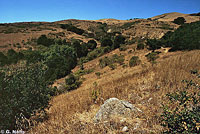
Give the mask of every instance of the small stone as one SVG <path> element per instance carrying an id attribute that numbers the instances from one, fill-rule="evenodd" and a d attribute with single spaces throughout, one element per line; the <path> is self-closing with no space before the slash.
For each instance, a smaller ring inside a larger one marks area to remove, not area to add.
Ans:
<path id="1" fill-rule="evenodd" d="M 126 125 L 124 128 L 123 126 L 122 132 L 128 132 L 128 127 Z"/>

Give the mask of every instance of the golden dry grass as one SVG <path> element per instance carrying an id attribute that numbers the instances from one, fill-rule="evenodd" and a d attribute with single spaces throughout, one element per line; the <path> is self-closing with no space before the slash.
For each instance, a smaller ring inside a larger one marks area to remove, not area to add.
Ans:
<path id="1" fill-rule="evenodd" d="M 93 133 L 121 133 L 121 131 L 124 126 L 128 126 L 129 130 L 129 133 L 160 133 L 163 128 L 160 125 L 159 115 L 162 113 L 161 105 L 165 100 L 165 94 L 176 90 L 177 89 L 182 87 L 181 80 L 186 79 L 195 79 L 190 74 L 190 69 L 196 69 L 200 70 L 200 51 L 191 51 L 189 52 L 163 53 L 157 64 L 152 67 L 150 63 L 145 66 L 139 66 L 131 68 L 123 68 L 119 67 L 115 70 L 111 71 L 107 67 L 100 71 L 107 71 L 99 78 L 95 77 L 94 73 L 84 76 L 86 79 L 81 86 L 81 87 L 76 90 L 54 97 L 51 101 L 51 107 L 48 111 L 49 119 L 33 127 L 30 131 L 30 133 L 37 134 L 73 133 L 86 133 L 84 134 Z M 115 97 L 120 99 L 129 101 L 130 102 L 141 109 L 144 113 L 137 113 L 130 118 L 120 121 L 122 117 L 117 117 L 106 123 L 93 124 L 93 118 L 101 105 L 107 98 Z M 92 98 L 92 90 L 96 89 L 98 89 L 100 92 L 95 104 Z M 94 81 L 98 84 L 96 88 L 93 84 Z M 139 51 L 144 54 L 145 52 Z M 95 60 L 91 62 L 95 62 Z"/>

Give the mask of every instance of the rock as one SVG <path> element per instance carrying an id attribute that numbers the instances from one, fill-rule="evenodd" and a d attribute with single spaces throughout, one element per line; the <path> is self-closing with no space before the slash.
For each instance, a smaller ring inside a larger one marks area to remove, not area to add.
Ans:
<path id="1" fill-rule="evenodd" d="M 141 112 L 141 110 L 137 108 L 128 102 L 126 101 L 120 100 L 116 98 L 111 98 L 107 100 L 106 100 L 102 106 L 100 108 L 100 110 L 99 110 L 94 118 L 94 121 L 97 122 L 106 120 L 112 117 L 113 116 L 117 116 L 115 115 L 119 116 L 118 115 L 126 117 L 131 115 L 133 112 L 137 112 L 137 111 Z"/>
<path id="2" fill-rule="evenodd" d="M 123 126 L 122 132 L 128 132 L 128 127 L 126 125 L 124 128 Z"/>

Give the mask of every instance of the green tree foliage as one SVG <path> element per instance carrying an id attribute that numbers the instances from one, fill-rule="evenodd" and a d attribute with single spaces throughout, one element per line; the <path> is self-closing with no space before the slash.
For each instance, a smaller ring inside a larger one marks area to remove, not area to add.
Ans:
<path id="1" fill-rule="evenodd" d="M 174 19 L 173 23 L 180 25 L 184 24 L 186 21 L 184 17 L 179 17 L 175 19 Z"/>
<path id="2" fill-rule="evenodd" d="M 138 43 L 137 46 L 137 50 L 141 50 L 145 48 L 143 47 L 145 47 L 143 43 Z"/>
<path id="3" fill-rule="evenodd" d="M 87 60 L 89 61 L 101 56 L 106 53 L 110 52 L 111 51 L 111 47 L 109 46 L 105 47 L 100 47 L 95 49 L 87 54 Z"/>
<path id="4" fill-rule="evenodd" d="M 161 48 L 161 42 L 159 40 L 153 39 L 147 39 L 147 43 L 146 44 L 150 47 L 147 49 L 155 51 L 157 49 Z"/>
<path id="5" fill-rule="evenodd" d="M 51 45 L 55 44 L 55 43 L 54 39 L 51 39 L 46 36 L 46 35 L 42 35 L 37 39 L 37 43 L 38 45 L 42 45 L 48 47 Z"/>
<path id="6" fill-rule="evenodd" d="M 54 95 L 54 90 L 50 88 L 49 88 L 48 84 L 44 78 L 45 72 L 45 67 L 39 64 L 37 64 L 32 66 L 26 67 L 21 67 L 18 69 L 13 69 L 9 68 L 1 70 L 0 73 L 0 125 L 0 129 L 5 129 L 3 130 L 11 129 L 9 130 L 20 129 L 25 129 L 28 125 L 27 118 L 28 120 L 33 113 L 34 115 L 36 111 L 44 111 L 45 108 L 48 107 L 48 101 L 49 103 L 50 96 Z"/>
<path id="7" fill-rule="evenodd" d="M 74 74 L 69 74 L 65 80 L 66 88 L 67 92 L 68 91 L 78 88 L 81 84 L 80 77 L 78 76 L 72 75 Z"/>
<path id="8" fill-rule="evenodd" d="M 141 61 L 138 56 L 134 56 L 130 59 L 129 64 L 129 66 L 132 67 L 139 65 L 141 62 Z"/>
<path id="9" fill-rule="evenodd" d="M 166 95 L 168 99 L 167 103 L 163 106 L 163 112 L 161 116 L 162 124 L 166 129 L 163 133 L 172 134 L 197 134 L 200 132 L 199 128 L 200 114 L 200 86 L 192 80 L 189 81 L 185 80 L 183 82 L 187 85 L 182 89 L 180 89 L 175 92 L 171 93 L 169 93 Z M 200 78 L 200 75 L 196 72 L 198 71 L 192 72 L 193 74 Z"/>
<path id="10" fill-rule="evenodd" d="M 152 53 L 148 53 L 148 54 L 144 56 L 147 57 L 148 61 L 151 62 L 155 62 L 156 59 L 160 57 L 158 56 L 159 52 L 158 52 L 150 52 Z"/>
<path id="11" fill-rule="evenodd" d="M 76 27 L 70 24 L 61 24 L 61 28 L 63 29 L 67 29 L 67 30 L 75 33 L 81 35 L 85 32 L 84 30 Z"/>
<path id="12" fill-rule="evenodd" d="M 121 44 L 125 44 L 125 37 L 121 35 L 119 35 L 114 38 L 114 42 L 112 48 L 113 46 L 113 49 L 119 48 Z"/>
<path id="13" fill-rule="evenodd" d="M 23 53 L 19 52 L 14 51 L 16 50 L 10 49 L 7 51 L 7 61 L 8 59 L 7 64 L 16 64 L 18 61 L 23 59 L 24 57 Z"/>
<path id="14" fill-rule="evenodd" d="M 7 56 L 5 56 L 1 51 L 0 53 L 0 66 L 3 66 L 7 64 L 7 59 L 8 61 Z"/>
<path id="15" fill-rule="evenodd" d="M 103 68 L 107 66 L 111 67 L 112 68 L 113 68 L 115 63 L 117 63 L 121 65 L 124 64 L 124 60 L 125 60 L 123 55 L 119 55 L 115 54 L 110 57 L 107 57 L 107 56 L 103 58 L 99 59 L 99 65 L 102 69 Z"/>
<path id="16" fill-rule="evenodd" d="M 109 38 L 103 38 L 101 41 L 101 47 L 103 47 L 110 46 L 110 48 L 113 44 L 112 40 Z"/>
<path id="17" fill-rule="evenodd" d="M 49 51 L 48 51 L 43 54 L 44 58 L 44 65 L 45 63 L 48 67 L 48 70 L 46 76 L 47 79 L 52 81 L 53 80 L 64 77 L 65 76 L 71 72 L 71 68 L 72 69 L 76 66 L 77 62 L 77 56 L 75 51 L 74 48 L 64 45 L 54 45 L 52 46 L 51 46 Z"/>
<path id="18" fill-rule="evenodd" d="M 171 47 L 170 51 L 185 50 L 189 50 L 200 49 L 200 37 L 199 39 L 200 31 L 200 21 L 199 21 L 188 24 L 185 24 L 181 25 L 178 29 L 173 32 L 167 32 L 160 40 L 152 39 L 147 40 L 147 44 L 149 47 L 149 49 L 154 50 L 159 48 L 162 46 L 167 47 Z"/>
<path id="19" fill-rule="evenodd" d="M 43 57 L 40 51 L 36 50 L 32 51 L 33 50 L 25 50 L 27 51 L 23 51 L 24 57 L 25 61 L 26 59 L 27 64 L 40 62 L 43 58 Z"/>
<path id="20" fill-rule="evenodd" d="M 95 40 L 89 40 L 87 44 L 88 49 L 93 50 L 97 47 L 97 44 Z"/>

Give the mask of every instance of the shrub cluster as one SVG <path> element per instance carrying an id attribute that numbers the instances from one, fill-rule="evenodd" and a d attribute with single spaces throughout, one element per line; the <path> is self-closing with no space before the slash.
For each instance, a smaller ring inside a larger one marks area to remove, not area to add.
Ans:
<path id="1" fill-rule="evenodd" d="M 191 80 L 189 81 L 185 80 L 182 82 L 186 83 L 186 85 L 181 91 L 180 88 L 177 92 L 169 93 L 166 95 L 168 99 L 168 103 L 164 105 L 163 106 L 163 112 L 161 116 L 162 124 L 166 129 L 164 132 L 165 133 L 175 134 L 180 133 L 196 134 L 200 132 L 199 128 L 200 128 L 200 102 L 200 86 L 196 83 Z M 192 71 L 194 75 L 196 74 L 200 79 L 199 75 L 200 76 L 197 71 Z"/>
<path id="2" fill-rule="evenodd" d="M 114 63 L 117 63 L 121 65 L 124 64 L 124 56 L 123 55 L 119 55 L 115 54 L 110 57 L 107 57 L 107 56 L 103 58 L 102 57 L 99 61 L 99 66 L 102 68 L 107 67 L 105 66 L 109 66 L 111 69 L 115 69 L 115 67 Z"/>
<path id="3" fill-rule="evenodd" d="M 70 24 L 62 24 L 59 26 L 63 29 L 67 29 L 67 30 L 75 33 L 81 35 L 85 32 L 84 30 L 76 27 Z"/>
<path id="4" fill-rule="evenodd" d="M 134 56 L 130 59 L 129 64 L 129 66 L 132 67 L 139 65 L 141 62 L 141 61 L 138 56 Z"/>
<path id="5" fill-rule="evenodd" d="M 200 37 L 199 39 L 200 31 L 200 21 L 199 21 L 188 24 L 185 24 L 181 25 L 178 29 L 173 32 L 167 32 L 162 38 L 158 40 L 154 39 L 151 39 L 147 40 L 147 45 L 148 45 L 150 50 L 154 50 L 159 48 L 162 46 L 167 47 L 171 47 L 170 51 L 185 50 L 189 50 L 200 49 Z"/>
<path id="6" fill-rule="evenodd" d="M 145 56 L 148 60 L 150 62 L 155 62 L 156 59 L 159 58 L 158 54 L 160 53 L 158 52 L 153 52 L 149 53 L 146 55 Z"/>
<path id="7" fill-rule="evenodd" d="M 23 59 L 24 58 L 24 54 L 20 52 L 16 52 L 15 50 L 11 49 L 8 50 L 6 55 L 1 52 L 0 53 L 0 66 L 3 66 L 12 64 L 16 64 L 18 61 Z"/>
<path id="8" fill-rule="evenodd" d="M 48 106 L 48 102 L 50 98 L 50 96 L 54 95 L 55 90 L 49 87 L 48 85 L 49 83 L 44 79 L 45 71 L 46 71 L 45 67 L 40 64 L 37 64 L 32 66 L 26 67 L 21 67 L 18 69 L 7 68 L 5 69 L 1 69 L 0 74 L 0 108 L 0 129 L 5 129 L 3 130 L 11 129 L 9 130 L 20 129 L 25 129 L 28 127 L 28 123 L 26 119 L 28 119 L 38 111 L 44 111 L 44 109 Z"/>
<path id="9" fill-rule="evenodd" d="M 80 80 L 80 76 L 78 75 L 75 76 L 74 74 L 69 74 L 65 80 L 65 85 L 66 83 L 65 87 L 66 85 L 66 91 L 68 91 L 78 88 L 81 84 L 82 82 Z"/>

